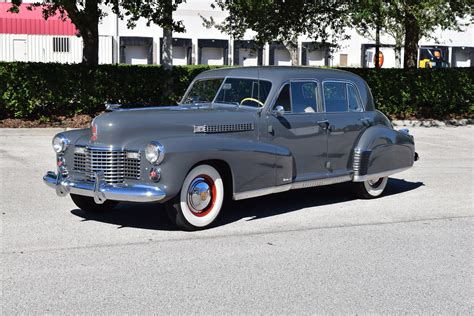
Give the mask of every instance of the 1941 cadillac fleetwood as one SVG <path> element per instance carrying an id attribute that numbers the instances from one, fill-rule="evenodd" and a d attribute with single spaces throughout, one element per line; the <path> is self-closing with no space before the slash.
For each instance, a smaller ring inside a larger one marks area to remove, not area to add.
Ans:
<path id="1" fill-rule="evenodd" d="M 94 119 L 90 128 L 58 133 L 53 140 L 53 148 L 56 153 L 57 172 L 48 172 L 43 179 L 45 183 L 55 189 L 59 196 L 70 194 L 75 204 L 84 211 L 101 211 L 111 209 L 120 201 L 164 203 L 169 216 L 176 225 L 187 230 L 202 229 L 212 224 L 220 213 L 225 196 L 237 200 L 296 189 L 353 181 L 353 189 L 361 198 L 374 198 L 383 194 L 388 176 L 412 167 L 418 157 L 414 147 L 414 140 L 407 130 L 395 131 L 388 118 L 375 108 L 370 90 L 365 81 L 355 74 L 338 70 L 295 67 L 246 67 L 240 68 L 226 68 L 203 72 L 195 78 L 187 90 L 179 106 L 134 108 L 130 109 L 112 108 Z"/>

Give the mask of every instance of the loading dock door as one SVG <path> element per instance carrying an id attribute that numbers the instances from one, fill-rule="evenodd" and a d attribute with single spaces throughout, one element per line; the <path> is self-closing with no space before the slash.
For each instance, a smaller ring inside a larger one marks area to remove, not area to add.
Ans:
<path id="1" fill-rule="evenodd" d="M 224 65 L 224 61 L 223 50 L 222 48 L 209 47 L 205 47 L 202 50 L 201 64 L 214 65 Z"/>
<path id="2" fill-rule="evenodd" d="M 287 49 L 275 49 L 274 60 L 274 64 L 280 66 L 291 66 L 292 64 L 290 54 Z"/>
<path id="3" fill-rule="evenodd" d="M 187 65 L 188 60 L 187 53 L 187 47 L 177 47 L 173 46 L 172 51 L 173 65 Z"/>
<path id="4" fill-rule="evenodd" d="M 258 60 L 257 56 L 256 51 L 249 49 L 244 48 L 240 48 L 239 51 L 239 65 L 246 66 L 257 66 L 258 64 Z"/>
<path id="5" fill-rule="evenodd" d="M 127 46 L 125 47 L 126 59 L 126 63 L 129 64 L 148 64 L 147 47 L 143 46 Z"/>

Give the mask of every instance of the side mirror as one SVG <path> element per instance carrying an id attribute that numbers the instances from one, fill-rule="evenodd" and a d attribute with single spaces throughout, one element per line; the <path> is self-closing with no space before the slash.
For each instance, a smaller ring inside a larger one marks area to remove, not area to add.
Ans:
<path id="1" fill-rule="evenodd" d="M 280 117 L 284 115 L 285 111 L 283 106 L 279 105 L 278 105 L 274 108 L 273 113 L 278 117 Z"/>

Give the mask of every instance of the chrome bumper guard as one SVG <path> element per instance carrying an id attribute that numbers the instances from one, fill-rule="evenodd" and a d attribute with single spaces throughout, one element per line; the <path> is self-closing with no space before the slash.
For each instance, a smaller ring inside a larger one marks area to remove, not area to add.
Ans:
<path id="1" fill-rule="evenodd" d="M 135 185 L 117 184 L 112 185 L 105 182 L 103 175 L 99 173 L 95 175 L 95 182 L 78 181 L 62 176 L 49 170 L 43 178 L 44 183 L 53 188 L 55 188 L 58 196 L 65 196 L 70 193 L 85 196 L 93 197 L 96 204 L 101 204 L 108 200 L 138 202 L 150 202 L 159 201 L 165 198 L 166 194 L 160 188 L 153 186 L 139 184 Z"/>

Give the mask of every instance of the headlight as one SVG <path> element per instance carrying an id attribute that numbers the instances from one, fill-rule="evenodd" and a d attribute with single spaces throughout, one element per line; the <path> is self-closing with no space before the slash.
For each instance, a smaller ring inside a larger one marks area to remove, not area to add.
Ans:
<path id="1" fill-rule="evenodd" d="M 53 149 L 56 153 L 60 153 L 65 151 L 69 143 L 69 140 L 62 134 L 57 134 L 53 139 L 52 143 Z"/>
<path id="2" fill-rule="evenodd" d="M 153 141 L 146 146 L 145 151 L 145 155 L 147 160 L 152 164 L 156 164 L 156 165 L 160 164 L 163 160 L 164 159 L 165 151 L 163 146 L 160 142 Z"/>

